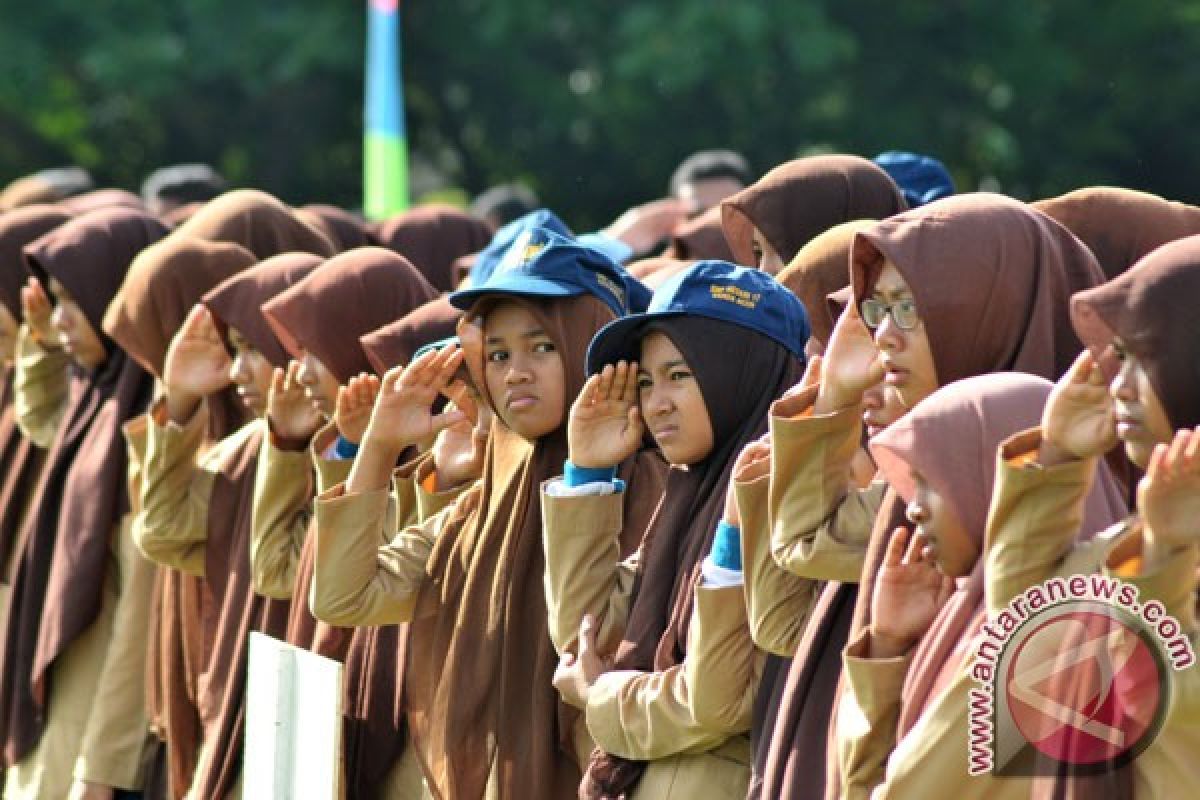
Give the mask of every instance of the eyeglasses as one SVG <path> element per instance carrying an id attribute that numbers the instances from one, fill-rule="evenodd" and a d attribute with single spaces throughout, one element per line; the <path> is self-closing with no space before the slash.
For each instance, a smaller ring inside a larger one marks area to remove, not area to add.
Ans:
<path id="1" fill-rule="evenodd" d="M 903 330 L 913 330 L 920 321 L 915 301 L 910 298 L 903 299 L 891 304 L 887 304 L 873 298 L 864 300 L 861 304 L 860 309 L 861 316 L 867 327 L 873 330 L 879 327 L 889 313 L 897 327 Z"/>

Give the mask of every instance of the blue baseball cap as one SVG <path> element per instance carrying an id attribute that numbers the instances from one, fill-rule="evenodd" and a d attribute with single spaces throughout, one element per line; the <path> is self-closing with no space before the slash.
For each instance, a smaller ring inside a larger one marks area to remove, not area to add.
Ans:
<path id="1" fill-rule="evenodd" d="M 915 208 L 954 194 L 955 190 L 952 178 L 944 165 L 938 160 L 929 156 L 903 151 L 887 151 L 875 157 L 873 161 L 889 175 L 902 191 L 909 206 Z"/>
<path id="2" fill-rule="evenodd" d="M 654 294 L 647 310 L 613 321 L 600 330 L 593 339 L 587 352 L 587 369 L 590 374 L 620 360 L 636 360 L 643 328 L 655 320 L 686 315 L 705 317 L 730 323 L 759 333 L 777 342 L 802 360 L 810 329 L 807 312 L 797 297 L 768 274 L 759 270 L 740 267 L 726 261 L 703 260 L 664 283 Z"/>
<path id="3" fill-rule="evenodd" d="M 575 233 L 553 212 L 544 208 L 526 214 L 508 223 L 496 231 L 488 245 L 477 254 L 469 272 L 470 285 L 480 285 L 487 281 L 517 239 L 527 232 L 538 229 L 548 230 L 567 238 L 575 238 Z M 599 233 L 578 236 L 579 243 L 605 254 L 612 261 L 623 264 L 633 256 L 632 248 L 620 241 Z"/>
<path id="4" fill-rule="evenodd" d="M 635 295 L 643 295 L 649 291 L 621 267 L 601 252 L 582 245 L 575 240 L 546 229 L 534 229 L 518 235 L 487 281 L 449 295 L 449 302 L 458 309 L 467 310 L 482 296 L 500 294 L 530 297 L 568 297 L 589 293 L 601 300 L 620 317 L 629 312 Z"/>

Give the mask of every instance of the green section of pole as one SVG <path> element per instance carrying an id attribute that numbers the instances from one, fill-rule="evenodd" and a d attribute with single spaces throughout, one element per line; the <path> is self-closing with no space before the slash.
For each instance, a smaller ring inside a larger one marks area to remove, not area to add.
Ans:
<path id="1" fill-rule="evenodd" d="M 409 207 L 408 186 L 408 155 L 406 139 L 386 134 L 368 132 L 364 136 L 364 212 L 368 219 L 381 220 L 403 211 Z"/>

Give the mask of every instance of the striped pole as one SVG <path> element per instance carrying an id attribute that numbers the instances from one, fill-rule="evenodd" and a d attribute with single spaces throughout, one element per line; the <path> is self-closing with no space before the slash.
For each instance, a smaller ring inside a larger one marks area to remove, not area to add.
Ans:
<path id="1" fill-rule="evenodd" d="M 368 0 L 368 26 L 365 82 L 364 181 L 364 212 L 368 219 L 380 220 L 406 209 L 409 205 L 407 144 L 404 115 L 403 88 L 401 73 L 401 43 L 400 0 Z"/>

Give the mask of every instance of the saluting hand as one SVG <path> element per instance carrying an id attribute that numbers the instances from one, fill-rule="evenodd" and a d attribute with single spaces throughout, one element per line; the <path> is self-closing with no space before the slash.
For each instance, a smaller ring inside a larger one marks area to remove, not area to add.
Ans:
<path id="1" fill-rule="evenodd" d="M 457 347 L 452 346 L 423 354 L 406 368 L 397 366 L 385 374 L 362 443 L 387 448 L 397 456 L 406 447 L 433 436 L 445 428 L 468 417 L 462 410 L 453 410 L 434 415 L 432 408 L 434 401 L 447 388 L 463 359 L 462 351 Z"/>
<path id="2" fill-rule="evenodd" d="M 1048 397 L 1041 421 L 1042 443 L 1039 460 L 1048 466 L 1074 459 L 1094 458 L 1104 454 L 1118 443 L 1113 403 L 1099 364 L 1089 351 L 1084 350 L 1058 382 Z"/>
<path id="3" fill-rule="evenodd" d="M 815 405 L 815 413 L 828 413 L 860 403 L 864 392 L 884 378 L 885 371 L 873 338 L 854 305 L 849 304 L 834 325 L 822 361 L 821 382 Z"/>
<path id="4" fill-rule="evenodd" d="M 23 318 L 28 327 L 32 337 L 42 348 L 57 349 L 58 345 L 56 332 L 51 321 L 53 308 L 47 293 L 37 278 L 31 276 L 20 292 Z"/>
<path id="5" fill-rule="evenodd" d="M 193 398 L 197 398 L 219 391 L 230 384 L 231 359 L 209 311 L 198 304 L 189 313 L 182 326 L 173 338 L 166 355 L 163 378 L 168 394 L 175 393 Z"/>
<path id="6" fill-rule="evenodd" d="M 367 373 L 361 373 L 351 378 L 345 386 L 339 386 L 335 409 L 334 420 L 340 436 L 347 441 L 357 444 L 361 442 L 370 420 L 373 408 L 380 390 L 381 382 L 377 376 Z"/>
<path id="7" fill-rule="evenodd" d="M 749 483 L 769 475 L 771 462 L 771 445 L 769 432 L 745 446 L 735 461 L 727 492 L 724 521 L 729 524 L 740 529 L 741 525 L 741 516 L 736 497 L 736 484 Z"/>
<path id="8" fill-rule="evenodd" d="M 568 422 L 568 438 L 569 458 L 572 464 L 584 468 L 603 468 L 614 467 L 638 451 L 645 428 L 637 404 L 637 364 L 622 361 L 615 365 L 608 365 L 600 372 L 590 377 L 572 407 Z"/>
<path id="9" fill-rule="evenodd" d="M 490 408 L 479 404 L 473 391 L 460 380 L 454 380 L 443 392 L 465 416 L 462 420 L 447 427 L 439 433 L 431 452 L 436 472 L 438 489 L 444 491 L 478 479 L 482 474 L 486 450 L 493 416 Z"/>
<path id="10" fill-rule="evenodd" d="M 1158 443 L 1151 456 L 1145 476 L 1140 480 L 1137 491 L 1137 504 L 1145 526 L 1144 540 L 1148 546 L 1146 556 L 1147 566 L 1169 555 L 1170 551 L 1200 543 L 1200 529 L 1196 526 L 1200 516 L 1200 426 L 1193 430 L 1186 429 L 1178 431 L 1170 444 Z"/>
<path id="11" fill-rule="evenodd" d="M 888 543 L 883 565 L 877 575 L 871 605 L 870 651 L 873 658 L 886 658 L 900 656 L 907 652 L 930 626 L 955 589 L 954 579 L 945 575 L 937 568 L 933 556 L 927 552 L 928 541 L 924 534 L 912 534 L 907 527 L 900 526 L 895 529 Z"/>
<path id="12" fill-rule="evenodd" d="M 323 422 L 322 416 L 305 393 L 298 379 L 300 364 L 294 360 L 289 360 L 286 370 L 278 368 L 274 369 L 267 402 L 267 416 L 272 429 L 278 437 L 293 442 L 305 442 L 310 439 Z"/>

